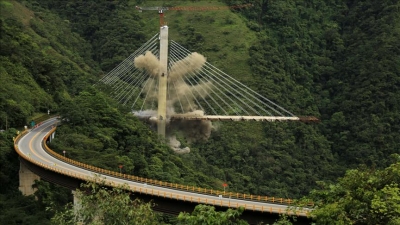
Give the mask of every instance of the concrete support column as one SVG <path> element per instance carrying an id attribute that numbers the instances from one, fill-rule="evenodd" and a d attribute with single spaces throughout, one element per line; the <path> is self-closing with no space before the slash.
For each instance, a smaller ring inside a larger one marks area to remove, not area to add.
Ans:
<path id="1" fill-rule="evenodd" d="M 76 222 L 76 224 L 81 225 L 81 224 L 83 225 L 82 218 L 79 214 L 78 212 L 82 207 L 80 199 L 80 193 L 79 195 L 76 191 L 72 190 L 73 200 L 73 208 L 75 216 Z"/>
<path id="2" fill-rule="evenodd" d="M 158 98 L 158 125 L 157 123 L 158 129 L 158 136 L 165 137 L 167 110 L 167 88 L 168 66 L 168 26 L 162 26 L 160 29 L 160 71 L 159 75 Z"/>
<path id="3" fill-rule="evenodd" d="M 55 130 L 50 136 L 50 142 L 54 139 L 55 135 Z"/>
<path id="4" fill-rule="evenodd" d="M 80 210 L 81 206 L 80 200 L 80 196 L 79 195 L 76 191 L 72 190 L 73 200 L 74 211 L 76 212 L 76 211 Z"/>
<path id="5" fill-rule="evenodd" d="M 40 180 L 40 177 L 32 172 L 22 163 L 20 163 L 19 180 L 19 189 L 22 193 L 23 195 L 27 196 L 32 195 L 35 193 L 36 189 L 32 188 L 32 184 L 33 185 L 35 180 Z"/>

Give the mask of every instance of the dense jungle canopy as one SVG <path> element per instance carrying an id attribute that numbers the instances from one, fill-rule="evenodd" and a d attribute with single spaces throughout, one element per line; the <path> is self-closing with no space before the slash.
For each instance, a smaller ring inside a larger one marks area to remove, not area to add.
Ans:
<path id="1" fill-rule="evenodd" d="M 309 197 L 318 202 L 325 196 L 331 196 L 330 204 L 346 189 L 352 190 L 350 177 L 362 176 L 380 178 L 374 171 L 395 171 L 396 153 L 400 153 L 400 3 L 396 0 L 298 0 L 286 1 L 264 0 L 179 1 L 113 0 L 0 0 L 0 213 L 0 220 L 10 224 L 27 223 L 48 224 L 54 212 L 44 210 L 51 202 L 58 210 L 70 200 L 68 190 L 54 192 L 57 187 L 42 181 L 38 183 L 37 201 L 32 197 L 23 197 L 18 191 L 18 156 L 13 149 L 12 137 L 25 126 L 49 112 L 68 119 L 58 128 L 57 137 L 50 147 L 60 153 L 64 150 L 73 159 L 118 172 L 120 163 L 124 165 L 124 172 L 159 180 L 219 189 L 225 181 L 231 191 L 288 198 L 301 198 L 314 190 Z M 252 7 L 242 9 L 198 12 L 169 11 L 164 15 L 170 30 L 170 37 L 188 49 L 203 54 L 209 62 L 236 79 L 297 115 L 318 117 L 321 121 L 315 124 L 295 123 L 217 122 L 209 139 L 200 141 L 187 140 L 182 132 L 175 135 L 183 145 L 192 148 L 189 154 L 175 154 L 169 146 L 159 139 L 151 127 L 134 117 L 129 109 L 116 103 L 108 94 L 91 86 L 158 32 L 159 24 L 157 11 L 138 12 L 134 6 L 167 6 L 238 5 L 253 2 Z M 389 178 L 376 183 L 377 196 L 391 196 L 399 214 L 398 181 Z M 367 199 L 368 210 L 387 210 L 391 207 L 379 206 L 373 192 Z M 365 224 L 350 216 L 342 220 L 355 224 Z M 372 224 L 380 224 L 379 220 L 371 217 Z M 389 215 L 383 224 L 391 220 Z"/>

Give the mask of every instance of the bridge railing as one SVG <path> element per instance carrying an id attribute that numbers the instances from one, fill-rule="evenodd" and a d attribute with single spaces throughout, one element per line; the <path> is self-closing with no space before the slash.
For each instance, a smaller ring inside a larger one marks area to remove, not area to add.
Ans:
<path id="1" fill-rule="evenodd" d="M 73 160 L 55 152 L 46 145 L 46 142 L 49 137 L 56 129 L 55 126 L 45 137 L 43 140 L 43 145 L 45 149 L 49 154 L 58 159 L 67 163 L 92 171 L 96 173 L 107 175 L 127 180 L 139 182 L 152 185 L 170 188 L 191 192 L 212 195 L 216 196 L 220 196 L 226 198 L 242 199 L 254 201 L 274 203 L 279 204 L 292 205 L 295 201 L 292 199 L 279 198 L 273 197 L 248 194 L 232 192 L 228 192 L 219 190 L 215 190 L 210 188 L 204 188 L 167 182 L 146 178 L 136 176 L 117 172 L 104 169 Z M 312 207 L 312 202 L 307 205 Z"/>
<path id="2" fill-rule="evenodd" d="M 207 189 L 184 185 L 170 183 L 129 175 L 94 167 L 65 157 L 52 151 L 45 143 L 51 133 L 55 131 L 55 126 L 48 135 L 43 140 L 47 152 L 57 158 L 73 165 L 104 174 L 129 180 L 141 182 L 161 186 L 201 193 L 209 193 L 213 195 L 222 195 L 226 198 L 210 199 L 206 197 L 195 197 L 171 192 L 167 190 L 156 190 L 146 185 L 139 187 L 131 185 L 127 187 L 127 190 L 144 194 L 190 202 L 204 204 L 209 204 L 226 207 L 243 207 L 247 210 L 259 211 L 264 212 L 295 215 L 300 216 L 309 216 L 310 209 L 293 206 L 287 209 L 283 209 L 279 207 L 269 206 L 264 206 L 248 203 L 233 203 L 226 197 L 233 196 L 234 193 L 223 193 L 222 191 Z M 18 136 L 14 139 L 14 147 L 19 156 L 36 165 L 57 173 L 85 181 L 93 181 L 101 183 L 105 183 L 103 181 L 94 179 L 91 177 L 81 173 L 67 171 L 67 170 L 59 168 L 56 164 L 47 164 L 35 160 L 28 154 L 23 153 L 18 146 L 18 142 L 24 135 L 28 133 L 28 129 L 22 132 L 19 132 Z M 256 196 L 245 197 L 245 194 L 238 194 L 239 198 L 248 199 L 255 201 L 259 201 Z M 107 182 L 104 184 L 114 187 L 122 187 L 113 182 Z M 283 200 L 273 198 L 272 202 L 277 203 L 284 202 Z M 265 198 L 269 200 L 271 198 Z"/>

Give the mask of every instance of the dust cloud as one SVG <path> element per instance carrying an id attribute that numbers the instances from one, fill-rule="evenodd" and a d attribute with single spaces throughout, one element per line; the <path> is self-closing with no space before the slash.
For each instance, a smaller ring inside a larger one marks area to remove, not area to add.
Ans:
<path id="1" fill-rule="evenodd" d="M 157 111 L 153 110 L 145 110 L 143 111 L 133 111 L 132 113 L 139 118 L 146 119 L 148 119 L 152 121 L 156 121 L 157 119 Z"/>
<path id="2" fill-rule="evenodd" d="M 206 58 L 202 55 L 198 53 L 194 52 L 189 55 L 183 59 L 174 63 L 171 67 L 170 71 L 169 72 L 169 79 L 172 81 L 176 80 L 184 76 L 185 75 L 191 75 L 201 70 L 206 61 Z"/>
<path id="3" fill-rule="evenodd" d="M 195 103 L 195 98 L 203 98 L 207 97 L 209 93 L 212 89 L 212 83 L 208 81 L 194 86 L 189 85 L 182 80 L 178 80 L 170 84 L 175 88 L 169 89 L 168 93 L 169 99 L 167 103 L 168 107 L 173 107 L 175 103 L 179 103 L 179 107 L 182 107 L 184 112 L 190 112 L 198 109 L 198 107 Z"/>
<path id="4" fill-rule="evenodd" d="M 190 152 L 190 148 L 188 147 L 181 148 L 181 142 L 180 142 L 177 140 L 175 135 L 173 135 L 169 137 L 169 144 L 172 149 L 177 153 L 181 154 L 185 153 L 189 153 Z"/>
<path id="5" fill-rule="evenodd" d="M 134 63 L 135 67 L 140 69 L 144 69 L 153 77 L 157 77 L 157 76 L 161 70 L 159 61 L 157 57 L 153 55 L 150 51 L 148 51 L 144 54 L 146 55 L 141 55 L 137 57 L 134 59 Z"/>
<path id="6" fill-rule="evenodd" d="M 183 79 L 192 77 L 201 70 L 207 59 L 202 55 L 196 52 L 189 55 L 183 59 L 173 63 L 167 75 L 168 82 L 167 105 L 167 134 L 170 146 L 176 153 L 186 153 L 190 152 L 190 147 L 180 148 L 181 143 L 177 140 L 175 135 L 170 135 L 176 132 L 180 132 L 184 134 L 185 140 L 189 143 L 196 141 L 202 141 L 208 139 L 213 128 L 211 121 L 191 120 L 176 120 L 170 121 L 169 116 L 177 114 L 175 108 L 179 109 L 179 115 L 187 115 L 185 116 L 195 115 L 200 116 L 205 114 L 195 102 L 197 98 L 206 98 L 212 89 L 212 83 L 208 81 L 195 82 L 196 85 L 189 84 Z M 160 75 L 161 67 L 158 58 L 148 51 L 144 55 L 140 55 L 134 59 L 134 64 L 137 68 L 146 70 L 150 75 L 149 79 L 155 79 Z M 152 122 L 156 122 L 157 115 L 157 111 L 144 111 L 140 112 L 134 112 L 138 117 L 148 119 Z M 143 90 L 149 93 L 148 99 L 157 100 L 158 93 L 155 87 L 151 88 L 150 85 L 146 85 Z M 152 82 L 153 80 L 147 81 Z"/>

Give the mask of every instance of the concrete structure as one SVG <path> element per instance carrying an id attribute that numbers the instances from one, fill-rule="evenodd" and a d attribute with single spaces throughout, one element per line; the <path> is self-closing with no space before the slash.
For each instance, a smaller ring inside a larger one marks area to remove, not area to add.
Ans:
<path id="1" fill-rule="evenodd" d="M 55 132 L 54 132 L 50 135 L 49 142 L 51 142 L 55 137 Z"/>
<path id="2" fill-rule="evenodd" d="M 160 63 L 159 80 L 158 93 L 158 112 L 157 116 L 158 122 L 158 133 L 160 137 L 165 137 L 166 123 L 166 116 L 167 118 L 166 112 L 167 108 L 166 104 L 167 100 L 167 88 L 168 66 L 168 26 L 161 26 L 160 29 L 160 53 L 159 57 Z"/>
<path id="3" fill-rule="evenodd" d="M 32 172 L 21 162 L 20 164 L 19 179 L 19 189 L 22 193 L 23 195 L 27 196 L 32 195 L 35 193 L 36 189 L 32 187 L 34 184 L 35 180 L 40 180 L 40 177 L 34 173 Z"/>
<path id="4" fill-rule="evenodd" d="M 77 213 L 82 207 L 80 200 L 80 196 L 79 195 L 76 191 L 72 190 L 71 192 L 73 196 L 73 209 L 76 216 L 77 214 Z"/>
<path id="5" fill-rule="evenodd" d="M 269 122 L 278 121 L 297 121 L 302 120 L 298 117 L 294 117 L 276 116 L 230 116 L 210 115 L 182 115 L 176 114 L 170 117 L 171 120 L 198 120 L 219 121 L 271 121 Z"/>

